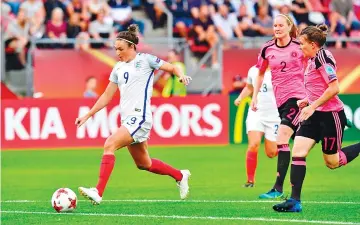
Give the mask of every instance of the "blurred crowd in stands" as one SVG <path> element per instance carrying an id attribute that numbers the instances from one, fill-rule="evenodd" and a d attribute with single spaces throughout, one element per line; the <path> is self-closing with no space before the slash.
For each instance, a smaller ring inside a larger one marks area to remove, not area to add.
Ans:
<path id="1" fill-rule="evenodd" d="M 8 69 L 23 68 L 26 62 L 26 54 L 31 38 L 49 38 L 57 41 L 57 44 L 49 44 L 41 47 L 60 48 L 75 48 L 79 49 L 96 48 L 110 46 L 112 42 L 86 44 L 86 40 L 93 39 L 97 40 L 110 38 L 114 38 L 116 32 L 126 30 L 128 25 L 135 23 L 139 25 L 141 34 L 144 34 L 145 24 L 142 20 L 133 18 L 133 10 L 143 10 L 151 21 L 152 27 L 147 29 L 165 28 L 167 19 L 166 8 L 173 14 L 173 28 L 174 36 L 186 38 L 190 44 L 193 52 L 203 53 L 216 44 L 219 39 L 226 41 L 245 37 L 272 36 L 272 20 L 278 13 L 290 14 L 300 30 L 309 25 L 325 23 L 330 26 L 330 35 L 334 37 L 360 37 L 360 0 L 131 0 L 14 0 L 1 0 L 1 25 L 5 40 L 6 59 L 16 58 L 18 64 L 7 65 Z M 65 38 L 73 38 L 85 41 L 74 44 L 62 43 Z M 347 46 L 340 41 L 336 41 L 333 45 L 338 48 Z M 211 61 L 216 65 L 216 57 L 214 53 Z"/>

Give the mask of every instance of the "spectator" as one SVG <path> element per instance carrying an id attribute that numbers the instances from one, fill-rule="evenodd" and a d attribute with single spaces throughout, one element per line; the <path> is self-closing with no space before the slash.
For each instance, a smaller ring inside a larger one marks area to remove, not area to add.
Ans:
<path id="1" fill-rule="evenodd" d="M 349 35 L 351 30 L 360 30 L 360 23 L 356 18 L 354 12 L 353 4 L 352 0 L 333 0 L 331 4 L 332 11 L 330 15 L 330 33 L 334 33 L 335 32 L 340 36 L 344 36 L 345 34 Z M 342 45 L 341 41 L 336 41 L 336 47 L 341 49 Z"/>
<path id="2" fill-rule="evenodd" d="M 25 12 L 27 20 L 28 19 L 32 19 L 36 17 L 41 17 L 37 19 L 39 19 L 41 23 L 44 22 L 46 14 L 43 2 L 39 0 L 26 0 L 20 5 L 20 9 L 23 9 Z"/>
<path id="3" fill-rule="evenodd" d="M 162 92 L 162 96 L 167 98 L 173 96 L 182 96 L 182 97 L 186 96 L 186 86 L 179 82 L 178 77 L 173 74 L 168 74 L 166 75 L 167 81 Z M 186 74 L 186 68 L 184 63 L 180 61 L 180 59 L 179 55 L 175 50 L 171 50 L 168 54 L 168 62 L 178 67 L 183 73 L 184 74 Z"/>
<path id="4" fill-rule="evenodd" d="M 238 11 L 239 11 L 239 13 L 237 18 L 239 22 L 239 26 L 244 36 L 252 37 L 259 36 L 259 34 L 256 30 L 256 23 L 255 25 L 253 19 L 249 14 L 248 16 L 248 11 L 246 6 L 245 4 L 241 4 Z"/>
<path id="5" fill-rule="evenodd" d="M 191 12 L 191 16 L 195 19 L 198 19 L 200 6 L 203 5 L 208 5 L 210 15 L 213 16 L 218 10 L 218 0 L 187 0 Z M 230 3 L 233 7 L 235 5 L 231 3 Z M 253 1 L 251 0 L 245 0 L 248 1 Z"/>
<path id="6" fill-rule="evenodd" d="M 88 33 L 83 31 L 81 27 L 80 20 L 80 15 L 77 13 L 75 13 L 71 15 L 67 28 L 67 37 L 70 38 L 75 38 L 76 40 L 75 48 L 78 49 L 87 49 L 89 48 L 89 44 L 88 42 L 90 37 L 89 37 Z M 71 44 L 70 47 L 71 47 L 75 46 Z"/>
<path id="7" fill-rule="evenodd" d="M 208 5 L 208 7 L 211 2 L 210 0 L 204 0 L 206 1 L 200 0 L 189 0 L 187 1 L 188 3 L 188 7 L 190 8 L 190 12 L 193 19 L 198 19 L 199 15 L 199 12 L 200 6 L 204 4 L 204 5 Z"/>
<path id="8" fill-rule="evenodd" d="M 79 14 L 74 14 L 76 13 L 72 14 L 70 18 L 67 26 L 67 30 L 66 33 L 68 38 L 76 38 L 80 33 L 82 31 L 80 25 L 80 21 Z"/>
<path id="9" fill-rule="evenodd" d="M 295 25 L 297 25 L 297 22 L 293 15 L 291 11 L 291 8 L 292 4 L 290 3 L 288 4 L 284 4 L 279 7 L 279 9 L 278 13 L 286 15 L 289 15 L 294 22 Z M 279 14 L 274 14 L 277 15 Z"/>
<path id="10" fill-rule="evenodd" d="M 297 22 L 298 26 L 298 29 L 301 30 L 308 26 L 309 25 L 316 25 L 312 23 L 311 23 L 309 19 L 309 14 L 312 10 L 312 6 L 310 2 L 307 0 L 293 0 L 292 3 L 291 10 L 294 17 Z"/>
<path id="11" fill-rule="evenodd" d="M 99 13 L 101 12 L 105 15 L 103 16 L 108 16 L 110 13 L 110 8 L 108 4 L 103 0 L 89 0 L 87 4 L 86 5 L 86 9 L 90 14 L 90 21 L 92 21 L 96 20 L 98 12 Z"/>
<path id="12" fill-rule="evenodd" d="M 44 36 L 45 32 L 44 17 L 42 17 L 42 11 L 38 11 L 35 15 L 35 16 L 30 19 L 29 18 L 30 29 L 30 33 L 31 37 L 40 38 L 41 38 Z"/>
<path id="13" fill-rule="evenodd" d="M 73 14 L 79 14 L 80 16 L 80 20 L 81 22 L 85 22 L 89 20 L 90 18 L 89 14 L 87 11 L 87 7 L 86 9 L 84 2 L 83 4 L 83 0 L 72 0 L 67 7 L 67 10 L 70 18 Z M 82 27 L 84 26 L 82 25 L 81 25 Z"/>
<path id="14" fill-rule="evenodd" d="M 110 0 L 109 2 L 110 8 L 110 15 L 114 22 L 114 26 L 117 32 L 126 30 L 127 28 L 128 23 L 131 22 L 132 18 L 132 10 L 130 5 L 125 1 Z"/>
<path id="15" fill-rule="evenodd" d="M 227 6 L 228 8 L 229 13 L 236 13 L 235 7 L 234 6 L 231 0 L 223 0 L 223 4 Z"/>
<path id="16" fill-rule="evenodd" d="M 67 38 L 66 34 L 67 30 L 67 25 L 65 21 L 64 20 L 64 13 L 62 9 L 60 8 L 56 8 L 52 11 L 51 16 L 51 20 L 48 21 L 46 25 L 46 36 L 51 39 L 58 42 L 62 42 Z M 62 47 L 63 45 L 56 43 L 58 44 L 53 44 L 50 46 L 54 48 L 58 47 Z"/>
<path id="17" fill-rule="evenodd" d="M 266 7 L 268 11 L 267 10 L 267 15 L 269 15 L 272 19 L 273 15 L 272 13 L 273 11 L 272 6 L 269 4 L 268 0 L 258 0 L 254 5 L 254 7 L 256 15 L 259 15 L 259 7 L 264 6 L 262 7 Z"/>
<path id="18" fill-rule="evenodd" d="M 89 26 L 89 32 L 92 38 L 96 40 L 101 41 L 104 39 L 110 39 L 109 41 L 105 42 L 106 47 L 112 47 L 112 42 L 110 41 L 115 39 L 115 33 L 112 22 L 105 21 L 105 12 L 102 10 L 98 12 L 96 20 L 91 22 Z M 90 45 L 94 48 L 100 48 L 105 47 L 103 43 L 97 43 Z"/>
<path id="19" fill-rule="evenodd" d="M 324 18 L 328 18 L 329 10 L 328 6 L 324 5 L 325 1 L 331 1 L 329 0 L 320 0 L 322 1 L 316 0 L 308 0 L 312 8 L 312 9 L 309 13 L 309 21 L 313 24 L 322 24 L 326 23 L 326 19 Z"/>
<path id="20" fill-rule="evenodd" d="M 31 30 L 30 29 L 31 34 L 37 38 L 42 38 L 44 34 L 44 23 L 46 15 L 46 12 L 43 4 L 42 1 L 38 0 L 26 0 L 21 4 L 20 8 L 25 11 L 26 17 L 27 19 L 30 24 Z"/>
<path id="21" fill-rule="evenodd" d="M 83 97 L 86 98 L 98 98 L 98 94 L 96 92 L 97 83 L 97 79 L 94 77 L 92 76 L 86 79 L 86 88 L 83 94 Z"/>
<path id="22" fill-rule="evenodd" d="M 214 15 L 213 19 L 218 32 L 223 40 L 230 40 L 236 37 L 240 38 L 241 37 L 243 36 L 239 24 L 238 26 L 238 21 L 236 15 L 233 13 L 229 14 L 227 5 L 220 5 L 219 8 L 219 12 Z"/>
<path id="23" fill-rule="evenodd" d="M 45 9 L 46 13 L 46 21 L 50 20 L 52 16 L 52 12 L 53 12 L 55 8 L 60 8 L 63 12 L 63 18 L 66 19 L 67 19 L 68 15 L 67 16 L 67 11 L 66 7 L 61 1 L 57 0 L 46 0 L 44 4 Z"/>
<path id="24" fill-rule="evenodd" d="M 70 16 L 69 11 L 71 10 L 72 2 L 71 0 L 60 0 L 63 4 L 65 6 L 66 12 L 66 14 L 69 18 Z"/>
<path id="25" fill-rule="evenodd" d="M 132 10 L 131 6 L 126 2 L 128 1 L 118 0 L 111 0 L 109 1 L 110 9 L 110 13 L 111 17 L 114 22 L 114 26 L 117 32 L 124 31 L 126 31 L 128 26 L 132 24 L 137 24 L 141 33 L 143 34 L 144 32 L 144 24 L 143 22 L 134 20 L 133 16 L 132 15 Z"/>
<path id="26" fill-rule="evenodd" d="M 198 19 L 195 19 L 193 23 L 194 25 L 194 30 L 196 34 L 195 40 L 195 44 L 198 45 L 208 45 L 211 47 L 215 46 L 218 41 L 218 40 L 215 29 L 214 23 L 209 14 L 209 12 L 208 5 L 201 5 L 200 8 L 199 15 Z M 212 65 L 216 65 L 217 63 L 217 58 L 216 51 L 214 51 L 212 57 Z"/>
<path id="27" fill-rule="evenodd" d="M 153 29 L 164 27 L 167 19 L 167 15 L 164 12 L 163 7 L 165 7 L 163 1 L 153 0 L 148 0 L 146 1 L 145 2 L 145 11 L 147 15 L 151 20 L 152 22 Z"/>
<path id="28" fill-rule="evenodd" d="M 6 55 L 6 70 L 19 70 L 24 68 L 26 63 L 26 59 L 27 47 L 29 47 L 29 34 L 30 26 L 26 19 L 25 12 L 23 9 L 18 12 L 17 18 L 9 24 L 4 36 L 5 41 Z"/>
<path id="29" fill-rule="evenodd" d="M 232 87 L 233 89 L 228 93 L 231 95 L 239 95 L 243 89 L 246 85 L 247 81 L 246 83 L 246 78 L 244 78 L 240 75 L 235 75 L 233 78 L 233 82 Z"/>
<path id="30" fill-rule="evenodd" d="M 199 15 L 200 6 L 203 5 L 208 5 L 210 15 L 213 16 L 218 10 L 218 0 L 187 0 L 190 10 L 192 18 L 197 19 Z M 252 0 L 247 0 L 250 1 Z"/>
<path id="31" fill-rule="evenodd" d="M 174 22 L 173 26 L 177 29 L 177 31 L 181 37 L 187 37 L 187 30 L 192 24 L 192 19 L 191 19 L 189 6 L 187 0 L 172 0 L 168 2 L 168 7 L 172 13 L 174 18 Z"/>
<path id="32" fill-rule="evenodd" d="M 268 0 L 268 1 L 271 6 L 273 10 L 272 15 L 273 18 L 279 14 L 280 13 L 281 13 L 280 11 L 283 6 L 288 6 L 289 8 L 292 4 L 292 0 Z"/>
<path id="33" fill-rule="evenodd" d="M 219 9 L 218 0 L 208 0 L 211 2 L 207 5 L 209 5 L 209 9 L 211 17 L 212 16 L 216 14 L 214 13 L 217 13 Z M 246 1 L 250 1 L 252 0 L 248 0 Z"/>
<path id="34" fill-rule="evenodd" d="M 272 36 L 273 34 L 273 18 L 271 18 L 268 14 L 268 10 L 266 6 L 264 4 L 263 6 L 259 6 L 258 11 L 259 14 L 258 15 L 254 20 L 255 24 L 253 28 L 255 30 L 259 33 L 260 36 Z"/>
<path id="35" fill-rule="evenodd" d="M 12 38 L 15 38 L 19 40 L 24 43 L 24 47 L 26 45 L 29 39 L 29 34 L 30 26 L 26 17 L 26 14 L 24 10 L 20 9 L 16 18 L 16 20 L 11 21 L 11 22 L 8 26 L 5 35 L 5 40 Z"/>
<path id="36" fill-rule="evenodd" d="M 328 13 L 330 12 L 330 1 L 332 0 L 309 0 L 310 4 L 312 5 L 313 11 L 324 13 L 323 14 L 324 17 L 328 17 Z"/>

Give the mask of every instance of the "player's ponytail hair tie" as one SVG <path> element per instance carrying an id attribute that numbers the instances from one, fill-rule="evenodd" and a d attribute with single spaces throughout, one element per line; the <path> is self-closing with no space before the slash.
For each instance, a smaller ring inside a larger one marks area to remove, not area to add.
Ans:
<path id="1" fill-rule="evenodd" d="M 289 23 L 291 25 L 293 25 L 293 22 L 289 19 L 287 15 L 283 14 L 279 14 L 276 16 L 281 16 L 285 18 Z"/>

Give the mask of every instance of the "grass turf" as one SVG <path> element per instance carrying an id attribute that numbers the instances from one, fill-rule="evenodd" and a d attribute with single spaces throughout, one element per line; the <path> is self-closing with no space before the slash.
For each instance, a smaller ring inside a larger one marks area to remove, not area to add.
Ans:
<path id="1" fill-rule="evenodd" d="M 307 172 L 302 195 L 304 212 L 295 214 L 280 214 L 273 211 L 272 206 L 276 202 L 258 201 L 258 195 L 269 190 L 274 182 L 276 170 L 276 159 L 268 159 L 260 148 L 255 188 L 246 189 L 241 187 L 246 180 L 245 171 L 245 157 L 246 145 L 231 145 L 211 147 L 150 147 L 151 156 L 162 160 L 180 169 L 186 168 L 191 170 L 192 176 L 190 181 L 191 191 L 188 201 L 167 201 L 180 199 L 175 183 L 170 177 L 157 175 L 138 170 L 127 151 L 121 150 L 116 153 L 116 164 L 104 195 L 104 202 L 99 206 L 93 206 L 87 201 L 79 201 L 77 209 L 71 214 L 58 214 L 51 208 L 50 197 L 57 188 L 66 187 L 73 189 L 77 193 L 77 186 L 96 186 L 102 149 L 76 150 L 25 151 L 2 151 L 2 183 L 1 224 L 151 224 L 282 224 L 288 223 L 295 224 L 313 223 L 352 224 L 360 223 L 360 188 L 358 184 L 358 172 L 360 168 L 360 158 L 345 167 L 335 170 L 328 169 L 324 164 L 319 146 L 312 150 L 307 161 Z M 285 184 L 285 192 L 290 193 L 289 172 Z M 12 200 L 33 200 L 29 202 L 9 202 Z M 165 200 L 146 202 L 142 200 Z"/>

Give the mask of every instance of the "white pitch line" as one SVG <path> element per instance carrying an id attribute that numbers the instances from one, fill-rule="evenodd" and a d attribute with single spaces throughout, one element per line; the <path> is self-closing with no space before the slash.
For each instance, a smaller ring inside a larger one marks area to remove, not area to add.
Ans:
<path id="1" fill-rule="evenodd" d="M 169 215 L 170 216 L 162 215 L 157 215 L 135 214 L 117 214 L 95 213 L 62 213 L 40 212 L 16 211 L 0 211 L 1 213 L 22 214 L 31 214 L 52 215 L 56 215 L 79 216 L 98 216 L 107 217 L 105 216 L 114 217 L 130 217 L 134 218 L 138 217 L 145 218 L 149 218 L 172 219 L 178 219 L 201 220 L 237 220 L 246 221 L 277 222 L 302 223 L 325 224 L 353 225 L 360 225 L 360 223 L 353 222 L 333 221 L 309 220 L 285 219 L 267 218 L 261 217 L 255 218 L 257 217 L 222 217 L 202 216 L 204 217 L 198 216 L 191 216 Z"/>
<path id="2" fill-rule="evenodd" d="M 151 202 L 167 202 L 174 203 L 178 202 L 187 203 L 277 203 L 282 200 L 277 200 L 176 200 L 148 199 L 150 200 L 144 199 L 120 199 L 118 200 L 102 200 L 102 202 Z M 360 203 L 360 202 L 332 201 L 302 201 L 302 203 L 307 204 L 344 204 L 359 205 Z M 1 203 L 34 203 L 47 202 L 49 201 L 39 200 L 4 200 L 6 201 L 1 201 Z M 78 200 L 81 201 L 89 201 L 87 200 Z"/>

